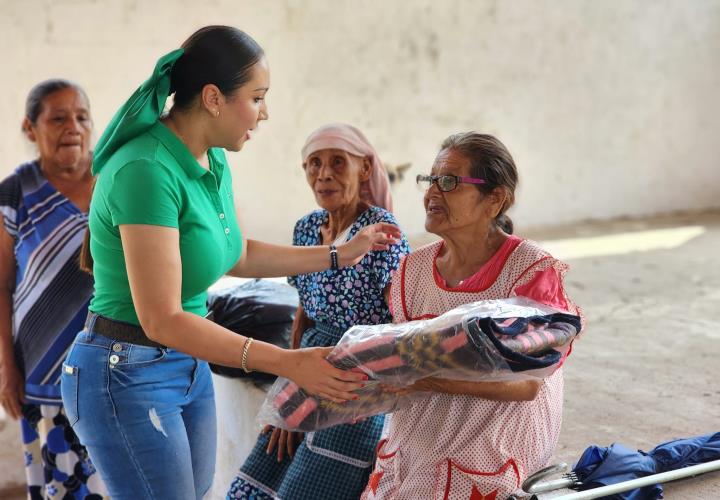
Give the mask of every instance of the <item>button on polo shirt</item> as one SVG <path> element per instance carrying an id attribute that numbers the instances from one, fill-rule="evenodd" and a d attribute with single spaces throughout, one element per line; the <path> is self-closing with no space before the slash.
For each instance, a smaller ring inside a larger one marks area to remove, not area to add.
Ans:
<path id="1" fill-rule="evenodd" d="M 139 321 L 132 301 L 118 225 L 141 224 L 178 228 L 180 238 L 179 244 L 182 263 L 182 309 L 199 315 L 206 314 L 207 288 L 236 264 L 242 250 L 242 238 L 235 214 L 230 173 L 223 149 L 213 148 L 208 151 L 210 170 L 202 167 L 172 131 L 159 122 L 148 131 L 128 142 L 116 151 L 98 175 L 89 213 L 90 247 L 94 262 L 95 292 L 89 309 L 98 314 L 137 325 Z"/>

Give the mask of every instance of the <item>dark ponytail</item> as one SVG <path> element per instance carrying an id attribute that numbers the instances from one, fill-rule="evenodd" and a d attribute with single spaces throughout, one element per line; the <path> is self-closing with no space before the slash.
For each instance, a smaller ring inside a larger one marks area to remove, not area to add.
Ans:
<path id="1" fill-rule="evenodd" d="M 81 270 L 91 275 L 93 274 L 93 266 L 94 262 L 90 250 L 90 232 L 89 227 L 85 232 L 83 241 L 79 257 L 79 266 Z"/>
<path id="2" fill-rule="evenodd" d="M 170 94 L 174 93 L 174 105 L 179 109 L 187 109 L 201 92 L 204 86 L 210 84 L 216 85 L 224 95 L 228 96 L 252 78 L 251 69 L 264 55 L 262 48 L 248 35 L 242 31 L 232 27 L 215 25 L 202 28 L 190 36 L 182 45 L 184 52 L 172 68 Z"/>
<path id="3" fill-rule="evenodd" d="M 505 213 L 514 203 L 514 195 L 518 182 L 517 168 L 511 155 L 503 143 L 493 136 L 474 132 L 468 132 L 450 135 L 441 145 L 441 150 L 450 149 L 458 152 L 470 162 L 470 176 L 486 179 L 486 184 L 475 185 L 482 193 L 489 193 L 499 187 L 504 188 L 506 192 L 506 200 L 495 219 L 495 225 L 508 234 L 512 234 L 514 229 L 513 221 Z"/>
<path id="4" fill-rule="evenodd" d="M 499 214 L 495 219 L 495 224 L 504 232 L 508 234 L 513 234 L 514 230 L 514 226 L 513 222 L 510 217 L 505 214 Z"/>
<path id="5" fill-rule="evenodd" d="M 86 229 L 81 247 L 79 258 L 79 268 L 83 271 L 91 275 L 93 274 L 93 268 L 94 262 L 91 254 L 90 247 L 90 231 L 89 227 Z M 92 190 L 94 193 L 95 183 L 95 178 L 92 185 Z"/>

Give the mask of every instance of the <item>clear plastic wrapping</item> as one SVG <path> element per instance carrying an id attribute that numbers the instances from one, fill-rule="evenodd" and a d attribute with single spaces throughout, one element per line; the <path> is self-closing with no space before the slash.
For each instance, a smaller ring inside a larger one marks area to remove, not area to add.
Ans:
<path id="1" fill-rule="evenodd" d="M 358 399 L 339 404 L 312 396 L 287 379 L 278 378 L 268 394 L 259 415 L 261 422 L 289 430 L 314 431 L 378 414 L 391 412 L 407 405 L 423 395 L 417 392 L 406 394 L 388 391 L 386 387 L 406 387 L 421 379 L 431 376 L 450 380 L 479 381 L 503 381 L 545 377 L 554 371 L 566 354 L 572 341 L 581 329 L 580 318 L 522 297 L 481 301 L 460 306 L 436 318 L 399 324 L 356 326 L 347 331 L 327 359 L 336 367 L 367 374 L 369 379 L 364 388 L 357 391 Z"/>

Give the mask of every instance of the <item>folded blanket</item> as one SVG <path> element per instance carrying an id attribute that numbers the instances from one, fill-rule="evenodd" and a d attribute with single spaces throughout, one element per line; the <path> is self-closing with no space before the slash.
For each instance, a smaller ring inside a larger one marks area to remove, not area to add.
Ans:
<path id="1" fill-rule="evenodd" d="M 559 365 L 581 327 L 580 317 L 557 311 L 524 298 L 512 298 L 464 305 L 434 319 L 401 324 L 362 326 L 349 329 L 328 357 L 328 361 L 338 368 L 366 373 L 371 381 L 357 393 L 359 399 L 338 404 L 308 395 L 293 382 L 280 378 L 272 388 L 260 413 L 262 422 L 290 430 L 314 431 L 373 415 L 390 412 L 411 402 L 413 398 L 384 391 L 381 384 L 403 387 L 430 376 L 456 380 L 482 381 L 513 380 L 530 377 L 541 378 L 551 374 Z"/>

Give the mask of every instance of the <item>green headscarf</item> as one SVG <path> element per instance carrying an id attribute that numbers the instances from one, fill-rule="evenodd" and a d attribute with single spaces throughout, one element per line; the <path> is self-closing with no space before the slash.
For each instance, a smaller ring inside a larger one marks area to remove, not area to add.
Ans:
<path id="1" fill-rule="evenodd" d="M 173 65 L 184 52 L 184 49 L 177 49 L 161 57 L 157 62 L 152 76 L 142 84 L 116 113 L 104 131 L 95 148 L 92 169 L 93 174 L 97 175 L 110 158 L 114 152 L 124 144 L 147 130 L 156 123 L 164 109 L 170 89 L 170 76 Z"/>

